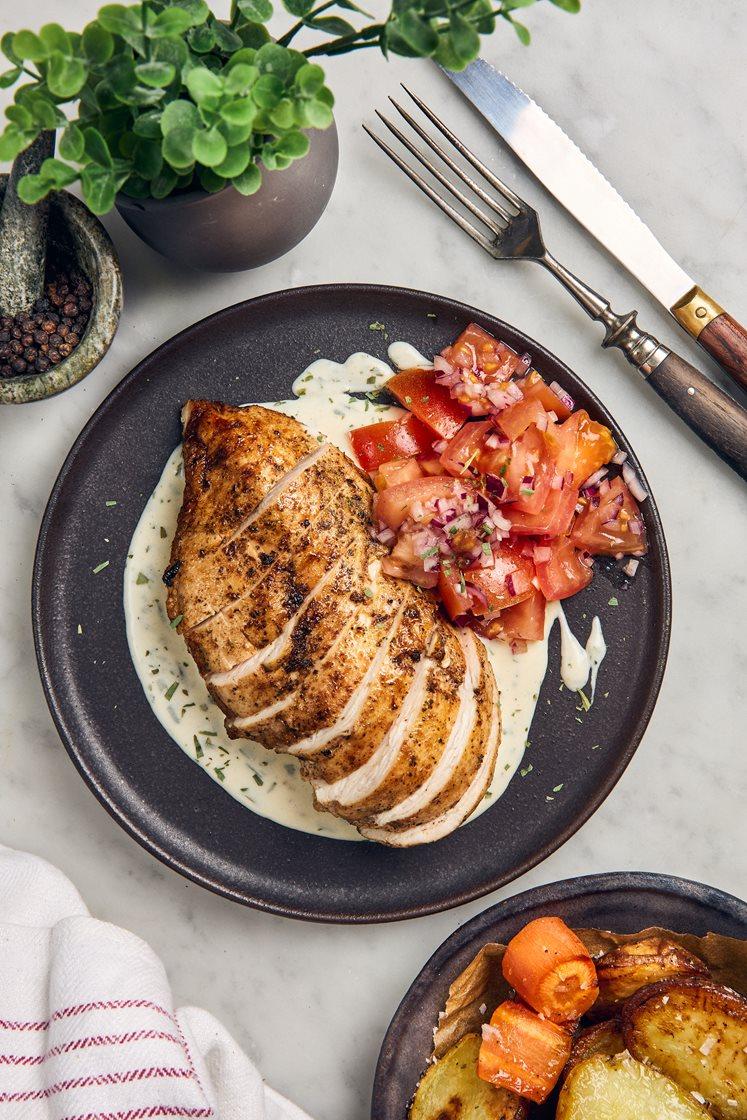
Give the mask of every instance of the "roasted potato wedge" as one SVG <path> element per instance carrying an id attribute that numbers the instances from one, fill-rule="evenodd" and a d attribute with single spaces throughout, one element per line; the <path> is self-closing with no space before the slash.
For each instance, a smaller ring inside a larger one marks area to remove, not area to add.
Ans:
<path id="1" fill-rule="evenodd" d="M 556 1112 L 556 1120 L 708 1120 L 710 1114 L 688 1094 L 667 1077 L 624 1054 L 612 1058 L 599 1055 L 582 1060 L 571 1070 L 561 1090 Z"/>
<path id="2" fill-rule="evenodd" d="M 528 1114 L 526 1103 L 511 1092 L 495 1087 L 477 1077 L 477 1063 L 481 1037 L 476 1034 L 467 1034 L 430 1067 L 420 1082 L 409 1112 L 409 1120 L 525 1120 Z"/>
<path id="3" fill-rule="evenodd" d="M 608 1017 L 617 1012 L 623 1003 L 643 987 L 668 979 L 710 975 L 706 965 L 697 957 L 672 941 L 662 938 L 648 938 L 639 942 L 624 944 L 606 954 L 595 962 L 599 986 L 599 996 L 592 1009 L 592 1014 L 595 1019 Z"/>
<path id="4" fill-rule="evenodd" d="M 607 1020 L 580 1031 L 574 1040 L 569 1060 L 562 1075 L 563 1079 L 567 1077 L 573 1067 L 589 1057 L 600 1055 L 607 1057 L 613 1057 L 621 1053 L 626 1049 L 619 1020 Z"/>
<path id="5" fill-rule="evenodd" d="M 624 1041 L 631 1054 L 670 1077 L 685 1091 L 699 1094 L 717 1117 L 732 1120 L 747 1120 L 747 999 L 730 989 L 707 980 L 692 979 L 665 981 L 643 990 L 625 1005 L 622 1016 Z"/>

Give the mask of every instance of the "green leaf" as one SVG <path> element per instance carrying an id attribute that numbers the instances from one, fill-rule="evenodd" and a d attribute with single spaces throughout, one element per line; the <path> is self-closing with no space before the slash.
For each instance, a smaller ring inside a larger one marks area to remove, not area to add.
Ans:
<path id="1" fill-rule="evenodd" d="M 150 196 L 150 185 L 148 181 L 136 175 L 131 175 L 122 187 L 122 192 L 130 197 L 142 199 Z"/>
<path id="2" fill-rule="evenodd" d="M 425 57 L 434 54 L 439 45 L 439 38 L 435 30 L 413 10 L 406 10 L 396 17 L 396 28 L 403 40 L 418 56 Z"/>
<path id="3" fill-rule="evenodd" d="M 14 35 L 12 41 L 12 48 L 15 55 L 20 59 L 36 62 L 44 61 L 48 56 L 48 49 L 39 36 L 29 30 L 22 30 Z"/>
<path id="4" fill-rule="evenodd" d="M 469 62 L 476 58 L 480 49 L 480 38 L 473 26 L 462 16 L 452 11 L 449 21 L 449 27 L 451 43 L 458 57 L 464 62 Z"/>
<path id="5" fill-rule="evenodd" d="M 221 177 L 211 168 L 204 167 L 199 169 L 199 180 L 202 188 L 210 193 L 216 193 L 225 188 L 227 184 L 226 179 Z"/>
<path id="6" fill-rule="evenodd" d="M 64 130 L 61 135 L 58 145 L 58 152 L 63 159 L 79 162 L 83 158 L 84 152 L 84 139 L 83 132 L 77 124 L 72 121 Z"/>
<path id="7" fill-rule="evenodd" d="M 200 121 L 198 110 L 193 103 L 185 100 L 174 100 L 167 105 L 163 111 L 160 121 L 160 127 L 164 137 L 177 128 L 188 128 L 192 133 L 199 127 Z"/>
<path id="8" fill-rule="evenodd" d="M 189 32 L 187 38 L 189 45 L 194 52 L 198 54 L 208 53 L 216 44 L 216 37 L 213 28 L 206 24 L 193 28 Z"/>
<path id="9" fill-rule="evenodd" d="M 77 179 L 79 173 L 77 169 L 70 166 L 66 163 L 59 159 L 53 157 L 44 160 L 41 165 L 39 172 L 40 176 L 46 181 L 53 184 L 56 189 L 61 189 L 68 185 Z"/>
<path id="10" fill-rule="evenodd" d="M 323 31 L 324 33 L 336 36 L 342 36 L 354 34 L 356 30 L 352 24 L 340 17 L 334 16 L 320 16 L 322 17 L 308 18 L 305 21 L 306 25 L 311 28 Z"/>
<path id="11" fill-rule="evenodd" d="M 157 61 L 172 64 L 177 71 L 181 71 L 190 58 L 190 53 L 186 41 L 182 37 L 173 39 L 166 38 L 152 41 L 151 46 L 150 61 Z"/>
<path id="12" fill-rule="evenodd" d="M 276 151 L 280 154 L 293 160 L 304 157 L 308 152 L 310 146 L 308 138 L 305 134 L 299 131 L 293 131 L 280 138 L 276 147 Z"/>
<path id="13" fill-rule="evenodd" d="M 257 117 L 258 110 L 255 109 L 255 115 L 252 120 L 244 124 L 237 124 L 227 121 L 223 117 L 217 126 L 224 137 L 229 148 L 247 142 L 252 134 L 255 121 Z"/>
<path id="14" fill-rule="evenodd" d="M 249 163 L 251 158 L 251 151 L 248 144 L 244 143 L 229 148 L 226 156 L 222 162 L 214 167 L 215 173 L 226 179 L 231 179 L 239 175 L 245 170 Z"/>
<path id="15" fill-rule="evenodd" d="M 54 184 L 39 174 L 29 174 L 22 177 L 18 184 L 17 190 L 18 196 L 22 202 L 30 205 L 34 205 L 40 201 L 50 193 L 54 189 Z"/>
<path id="16" fill-rule="evenodd" d="M 77 94 L 85 83 L 87 78 L 87 70 L 85 64 L 79 59 L 67 57 L 58 51 L 53 51 L 49 58 L 46 77 L 48 87 L 51 93 L 66 100 Z"/>
<path id="17" fill-rule="evenodd" d="M 228 94 L 243 94 L 247 92 L 257 79 L 259 75 L 259 71 L 256 66 L 245 64 L 240 64 L 231 68 L 227 74 L 225 80 L 225 89 Z"/>
<path id="18" fill-rule="evenodd" d="M 271 123 L 280 129 L 285 130 L 291 128 L 295 122 L 295 117 L 294 104 L 289 98 L 283 98 L 269 113 Z"/>
<path id="19" fill-rule="evenodd" d="M 508 18 L 516 33 L 521 43 L 525 46 L 530 45 L 531 39 L 531 35 L 529 29 L 518 21 L 509 16 Z"/>
<path id="20" fill-rule="evenodd" d="M 181 35 L 193 26 L 193 17 L 183 9 L 175 7 L 170 7 L 163 10 L 158 14 L 146 33 L 152 39 Z"/>
<path id="21" fill-rule="evenodd" d="M 552 3 L 559 8 L 571 14 L 577 14 L 581 8 L 580 0 L 551 0 Z"/>
<path id="22" fill-rule="evenodd" d="M 132 158 L 133 166 L 136 172 L 144 178 L 150 180 L 159 174 L 163 165 L 163 157 L 160 142 L 139 138 L 136 142 Z"/>
<path id="23" fill-rule="evenodd" d="M 257 51 L 255 62 L 261 73 L 274 75 L 284 82 L 295 70 L 294 53 L 287 48 L 274 43 L 267 43 Z"/>
<path id="24" fill-rule="evenodd" d="M 230 53 L 242 48 L 243 44 L 242 40 L 237 33 L 227 26 L 224 22 L 216 20 L 213 25 L 213 31 L 218 49 L 223 52 Z"/>
<path id="25" fill-rule="evenodd" d="M 98 66 L 105 64 L 112 56 L 114 48 L 114 39 L 110 32 L 94 20 L 86 26 L 83 31 L 81 41 L 82 50 L 89 63 Z"/>
<path id="26" fill-rule="evenodd" d="M 185 83 L 193 100 L 198 104 L 212 100 L 217 100 L 223 92 L 223 80 L 204 66 L 197 66 L 187 74 Z"/>
<path id="27" fill-rule="evenodd" d="M 96 165 L 102 168 L 111 169 L 113 165 L 111 154 L 105 140 L 101 134 L 96 128 L 89 127 L 84 130 L 84 146 L 86 156 Z"/>
<path id="28" fill-rule="evenodd" d="M 301 18 L 307 15 L 312 9 L 314 4 L 314 0 L 282 0 L 284 8 L 297 18 Z"/>
<path id="29" fill-rule="evenodd" d="M 176 170 L 180 171 L 192 166 L 194 162 L 193 143 L 196 133 L 196 128 L 192 125 L 185 124 L 172 127 L 164 136 L 162 144 L 162 153 L 165 160 Z"/>
<path id="30" fill-rule="evenodd" d="M 221 118 L 230 124 L 242 126 L 252 123 L 256 115 L 256 107 L 254 103 L 249 97 L 237 99 L 222 105 L 220 110 Z"/>
<path id="31" fill-rule="evenodd" d="M 81 175 L 81 186 L 85 202 L 94 214 L 103 214 L 113 208 L 117 187 L 116 178 L 112 172 L 98 167 L 89 167 L 84 169 Z"/>
<path id="32" fill-rule="evenodd" d="M 176 71 L 172 64 L 164 62 L 153 61 L 139 64 L 135 66 L 134 71 L 139 81 L 149 87 L 160 88 L 168 86 L 175 79 Z"/>
<path id="33" fill-rule="evenodd" d="M 28 107 L 22 104 L 11 104 L 6 110 L 6 119 L 19 126 L 20 129 L 28 131 L 34 129 L 35 125 L 34 117 Z"/>
<path id="34" fill-rule="evenodd" d="M 26 148 L 35 137 L 33 133 L 26 133 L 13 124 L 9 124 L 0 136 L 0 161 L 9 162 L 13 160 L 18 153 Z"/>
<path id="35" fill-rule="evenodd" d="M 250 195 L 255 193 L 261 185 L 262 179 L 260 169 L 252 162 L 241 174 L 232 179 L 232 183 L 236 190 L 243 195 Z"/>
<path id="36" fill-rule="evenodd" d="M 160 139 L 161 135 L 161 128 L 162 112 L 158 109 L 154 109 L 142 114 L 135 119 L 132 127 L 134 133 L 138 136 L 149 139 Z"/>
<path id="37" fill-rule="evenodd" d="M 150 193 L 154 199 L 161 199 L 167 197 L 174 189 L 177 183 L 177 174 L 171 168 L 164 166 L 159 174 L 150 182 Z"/>
<path id="38" fill-rule="evenodd" d="M 469 18 L 475 30 L 482 35 L 488 35 L 493 33 L 496 28 L 496 18 L 491 5 L 490 0 L 477 0 L 467 9 L 463 13 L 465 18 Z"/>
<path id="39" fill-rule="evenodd" d="M 273 14 L 273 6 L 270 0 L 237 0 L 236 5 L 239 12 L 247 19 L 253 22 L 264 23 L 268 21 Z M 307 10 L 309 10 L 314 0 L 311 1 Z"/>
<path id="40" fill-rule="evenodd" d="M 39 31 L 39 37 L 49 52 L 58 51 L 68 57 L 72 54 L 70 37 L 60 24 L 54 23 L 49 23 L 42 26 Z"/>
<path id="41" fill-rule="evenodd" d="M 0 39 L 0 49 L 7 59 L 16 65 L 22 61 L 13 49 L 14 33 L 9 31 L 2 35 Z"/>
<path id="42" fill-rule="evenodd" d="M 37 91 L 26 96 L 20 102 L 32 113 L 36 128 L 53 129 L 65 120 L 62 114 L 46 95 Z M 15 99 L 19 100 L 18 92 Z"/>
<path id="43" fill-rule="evenodd" d="M 297 72 L 295 76 L 295 85 L 304 95 L 311 96 L 317 93 L 324 83 L 325 74 L 322 68 L 316 64 L 306 63 Z"/>
<path id="44" fill-rule="evenodd" d="M 145 53 L 146 42 L 142 29 L 141 21 L 136 8 L 128 8 L 121 4 L 109 4 L 99 9 L 97 16 L 97 22 L 106 30 L 124 39 L 126 43 L 141 54 Z"/>
<path id="45" fill-rule="evenodd" d="M 275 158 L 275 166 L 276 170 L 284 170 L 293 162 L 291 158 L 282 154 L 278 153 Z"/>
<path id="46" fill-rule="evenodd" d="M 248 65 L 253 66 L 256 58 L 257 50 L 251 47 L 243 47 L 233 54 L 231 58 L 225 65 L 224 72 L 226 74 L 230 73 L 237 65 Z"/>
<path id="47" fill-rule="evenodd" d="M 266 27 L 260 23 L 254 22 L 249 22 L 237 28 L 237 32 L 246 48 L 258 49 L 270 41 L 270 34 Z"/>
<path id="48" fill-rule="evenodd" d="M 0 74 L 0 89 L 8 88 L 11 86 L 21 77 L 22 71 L 19 67 L 15 67 Z"/>
<path id="49" fill-rule="evenodd" d="M 216 127 L 206 130 L 197 132 L 193 139 L 192 149 L 195 160 L 207 167 L 216 167 L 227 157 L 227 145 L 225 139 Z"/>
<path id="50" fill-rule="evenodd" d="M 260 108 L 271 109 L 279 102 L 283 94 L 284 88 L 283 82 L 276 75 L 266 73 L 261 75 L 253 87 L 251 93 L 253 99 Z"/>
<path id="51" fill-rule="evenodd" d="M 192 20 L 193 26 L 197 26 L 205 23 L 210 14 L 210 9 L 205 0 L 172 0 L 173 6 L 180 8 L 189 14 Z"/>
<path id="52" fill-rule="evenodd" d="M 318 129 L 326 129 L 332 123 L 333 117 L 331 108 L 319 99 L 308 102 L 305 108 L 305 114 L 309 126 Z"/>
<path id="53" fill-rule="evenodd" d="M 126 131 L 115 138 L 110 138 L 110 142 L 113 151 L 115 151 L 123 158 L 131 161 L 134 155 L 138 141 L 138 139 L 134 133 L 130 131 Z"/>

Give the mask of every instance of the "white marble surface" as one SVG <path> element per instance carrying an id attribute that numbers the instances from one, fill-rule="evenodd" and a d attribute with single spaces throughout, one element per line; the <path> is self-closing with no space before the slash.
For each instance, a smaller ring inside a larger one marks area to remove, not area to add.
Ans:
<path id="1" fill-rule="evenodd" d="M 114 215 L 105 219 L 121 255 L 126 283 L 126 309 L 113 349 L 91 378 L 59 398 L 0 412 L 0 473 L 3 555 L 0 571 L 0 841 L 39 853 L 60 865 L 77 884 L 95 914 L 138 932 L 162 954 L 179 1003 L 197 1002 L 221 1017 L 272 1083 L 322 1120 L 365 1120 L 379 1042 L 398 1000 L 425 959 L 449 932 L 493 901 L 536 884 L 596 871 L 637 868 L 684 875 L 745 895 L 744 829 L 746 504 L 744 486 L 685 430 L 658 400 L 634 380 L 622 358 L 599 350 L 599 334 L 547 275 L 523 265 L 492 265 L 400 178 L 361 132 L 360 122 L 406 79 L 451 118 L 464 119 L 448 87 L 427 63 L 385 62 L 371 50 L 328 64 L 329 78 L 337 93 L 342 152 L 338 186 L 321 222 L 295 253 L 258 271 L 223 277 L 189 275 L 151 253 Z M 393 283 L 448 294 L 498 314 L 546 343 L 595 387 L 632 438 L 657 496 L 670 549 L 674 587 L 674 621 L 669 664 L 658 706 L 636 758 L 604 806 L 559 852 L 501 893 L 453 912 L 390 927 L 342 928 L 306 925 L 249 911 L 197 888 L 159 864 L 118 828 L 81 782 L 57 738 L 38 682 L 29 617 L 32 554 L 46 497 L 71 443 L 96 406 L 134 363 L 175 332 L 216 309 L 259 293 L 306 283 L 343 280 Z M 528 51 L 501 29 L 484 50 L 550 110 L 615 182 L 686 268 L 743 322 L 747 317 L 744 105 L 747 100 L 745 0 L 626 0 L 589 0 L 582 15 L 571 18 L 543 3 L 524 14 L 535 38 Z M 700 361 L 700 352 L 522 171 L 496 152 L 496 159 L 540 210 L 550 248 L 624 309 L 637 306 L 644 324 Z M 36 0 L 27 7 L 2 4 L 0 30 L 61 17 L 58 0 Z M 81 26 L 95 10 L 94 0 L 69 0 L 64 16 L 69 26 Z M 468 134 L 490 152 L 490 139 L 472 122 Z"/>

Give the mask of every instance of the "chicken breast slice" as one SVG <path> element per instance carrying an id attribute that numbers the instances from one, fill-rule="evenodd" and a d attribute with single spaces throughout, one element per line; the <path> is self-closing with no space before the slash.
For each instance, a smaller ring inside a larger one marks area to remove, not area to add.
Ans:
<path id="1" fill-rule="evenodd" d="M 311 521 L 307 519 L 295 524 L 274 562 L 259 577 L 242 596 L 191 630 L 189 637 L 190 649 L 202 673 L 226 672 L 252 656 L 258 649 L 272 641 L 341 555 L 350 540 L 350 521 L 368 526 L 371 504 L 370 487 L 354 476 L 345 480 L 333 494 L 328 505 Z"/>

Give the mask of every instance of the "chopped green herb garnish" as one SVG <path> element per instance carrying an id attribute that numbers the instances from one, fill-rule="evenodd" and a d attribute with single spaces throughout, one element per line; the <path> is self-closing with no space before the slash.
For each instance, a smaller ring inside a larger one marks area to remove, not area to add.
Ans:
<path id="1" fill-rule="evenodd" d="M 366 587 L 365 589 L 364 587 L 364 594 L 368 599 L 372 599 L 374 594 L 372 589 L 370 587 Z"/>
<path id="2" fill-rule="evenodd" d="M 369 330 L 374 331 L 383 331 L 386 329 L 384 323 L 378 322 L 373 322 L 369 324 Z"/>
<path id="3" fill-rule="evenodd" d="M 619 605 L 619 602 L 616 596 L 614 596 L 609 599 L 608 604 L 608 605 L 613 606 L 615 607 Z"/>
<path id="4" fill-rule="evenodd" d="M 561 791 L 564 787 L 564 783 L 561 783 L 553 787 L 553 793 L 557 793 Z"/>
<path id="5" fill-rule="evenodd" d="M 110 561 L 107 560 L 100 563 L 92 569 L 93 574 L 97 574 L 109 566 Z"/>
<path id="6" fill-rule="evenodd" d="M 145 573 L 139 572 L 136 579 L 136 584 L 141 585 L 148 584 L 150 581 L 148 577 L 143 574 Z"/>
<path id="7" fill-rule="evenodd" d="M 162 539 L 166 539 L 167 535 L 167 533 L 164 527 L 160 525 L 160 536 Z"/>
<path id="8" fill-rule="evenodd" d="M 117 505 L 117 501 L 115 500 L 107 500 L 105 503 L 106 507 L 113 507 Z"/>
<path id="9" fill-rule="evenodd" d="M 77 626 L 77 631 L 78 635 L 83 634 L 83 629 L 81 624 L 79 623 Z"/>
<path id="10" fill-rule="evenodd" d="M 436 319 L 436 313 L 426 313 L 426 317 L 430 319 Z"/>
<path id="11" fill-rule="evenodd" d="M 214 771 L 215 775 L 219 778 L 220 781 L 225 781 L 224 768 L 215 768 Z"/>
<path id="12" fill-rule="evenodd" d="M 179 625 L 183 619 L 183 614 L 180 614 L 170 621 L 170 627 L 175 630 Z"/>
<path id="13" fill-rule="evenodd" d="M 176 691 L 178 687 L 178 681 L 174 681 L 165 692 L 165 698 L 167 701 L 171 699 Z"/>
<path id="14" fill-rule="evenodd" d="M 588 711 L 591 706 L 591 702 L 586 695 L 582 689 L 578 689 L 578 694 L 584 711 Z"/>
<path id="15" fill-rule="evenodd" d="M 528 775 L 533 769 L 533 765 L 530 763 L 527 767 L 520 769 L 520 775 L 522 778 Z"/>
<path id="16" fill-rule="evenodd" d="M 483 554 L 488 555 L 492 554 L 492 549 L 489 542 L 482 542 L 482 550 Z"/>
<path id="17" fill-rule="evenodd" d="M 194 735 L 193 737 L 196 755 L 196 759 L 201 759 L 204 754 L 203 748 L 199 742 L 197 735 Z"/>
<path id="18" fill-rule="evenodd" d="M 253 779 L 258 786 L 264 786 L 264 780 L 259 773 L 253 772 Z"/>

